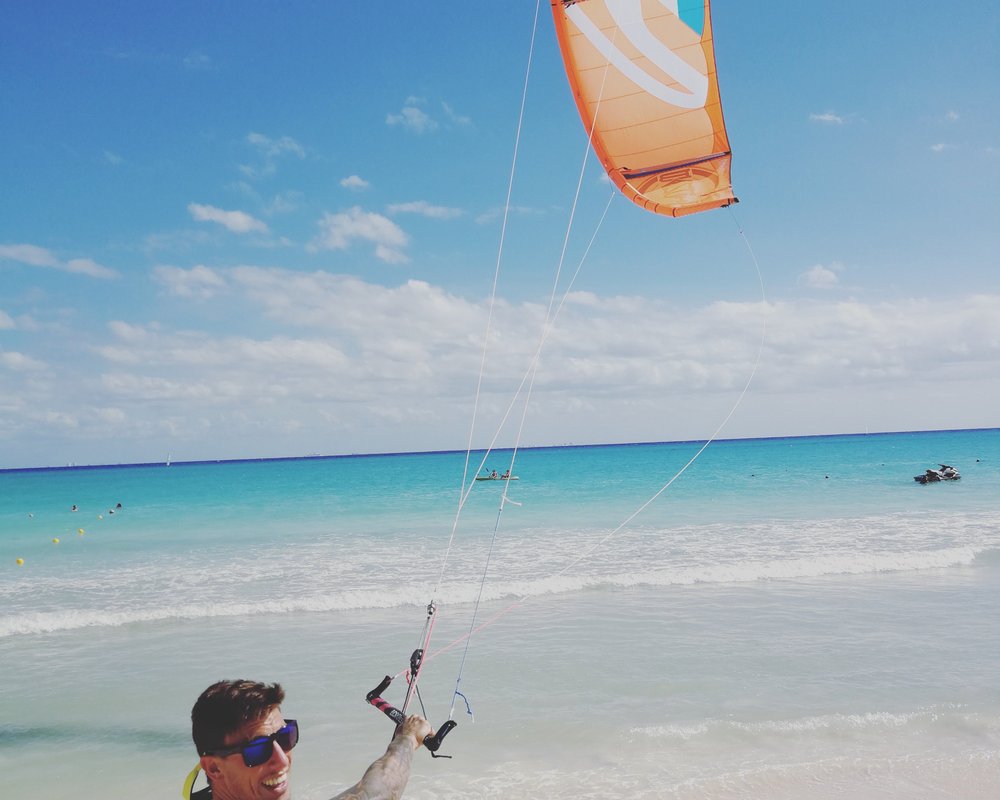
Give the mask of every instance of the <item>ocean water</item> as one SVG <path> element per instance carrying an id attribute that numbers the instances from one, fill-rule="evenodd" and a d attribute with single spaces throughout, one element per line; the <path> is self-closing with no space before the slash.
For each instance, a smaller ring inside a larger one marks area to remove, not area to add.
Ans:
<path id="1" fill-rule="evenodd" d="M 413 798 L 997 798 L 1000 792 L 1000 429 L 716 442 L 642 514 L 616 532 L 699 448 L 691 443 L 538 449 L 519 452 L 508 502 L 498 516 L 501 482 L 476 483 L 449 547 L 465 455 L 436 454 L 0 472 L 0 760 L 5 798 L 175 797 L 195 758 L 189 735 L 189 708 L 202 689 L 223 676 L 280 681 L 288 691 L 284 711 L 303 727 L 292 780 L 296 800 L 322 800 L 354 782 L 384 747 L 393 726 L 363 700 L 383 675 L 401 672 L 421 637 L 428 600 L 440 603 L 421 692 L 427 715 L 436 726 L 448 718 L 475 599 L 483 598 L 459 685 L 475 716 L 459 701 L 444 760 L 418 754 L 406 796 Z M 911 477 L 943 461 L 959 468 L 962 480 L 921 487 Z M 502 471 L 510 454 L 497 453 L 486 463 Z M 402 678 L 385 695 L 401 702 Z"/>

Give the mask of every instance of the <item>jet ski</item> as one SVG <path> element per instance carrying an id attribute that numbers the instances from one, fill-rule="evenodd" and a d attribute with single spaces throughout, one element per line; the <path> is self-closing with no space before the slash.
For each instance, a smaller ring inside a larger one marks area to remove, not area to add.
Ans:
<path id="1" fill-rule="evenodd" d="M 939 464 L 940 469 L 927 469 L 924 474 L 920 475 L 914 476 L 914 480 L 919 483 L 923 484 L 957 480 L 961 477 L 957 469 L 952 466 L 944 464 Z"/>

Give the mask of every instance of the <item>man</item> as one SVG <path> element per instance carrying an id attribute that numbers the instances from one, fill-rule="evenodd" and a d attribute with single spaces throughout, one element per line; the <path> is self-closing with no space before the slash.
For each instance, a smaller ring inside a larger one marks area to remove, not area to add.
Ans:
<path id="1" fill-rule="evenodd" d="M 204 691 L 192 709 L 192 734 L 200 759 L 185 783 L 183 796 L 195 800 L 288 800 L 290 793 L 291 750 L 298 741 L 298 722 L 283 717 L 280 708 L 285 693 L 278 683 L 266 684 L 245 680 L 219 681 Z M 356 785 L 336 796 L 335 800 L 398 800 L 408 780 L 413 753 L 432 732 L 429 722 L 418 716 L 409 716 L 398 729 L 385 754 L 371 765 Z M 197 792 L 191 792 L 199 768 L 205 772 L 210 786 Z"/>

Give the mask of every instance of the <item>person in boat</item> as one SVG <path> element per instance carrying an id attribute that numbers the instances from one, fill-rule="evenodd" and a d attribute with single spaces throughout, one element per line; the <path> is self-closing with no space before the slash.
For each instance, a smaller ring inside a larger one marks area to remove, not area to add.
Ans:
<path id="1" fill-rule="evenodd" d="M 490 477 L 494 479 L 498 478 L 498 474 L 496 470 L 492 470 Z"/>
<path id="2" fill-rule="evenodd" d="M 510 469 L 508 468 L 502 477 L 505 479 L 509 479 L 510 475 Z"/>
<path id="3" fill-rule="evenodd" d="M 267 684 L 245 680 L 225 680 L 213 684 L 200 695 L 191 712 L 193 740 L 200 759 L 185 781 L 184 797 L 194 800 L 289 800 L 292 752 L 299 738 L 298 722 L 282 716 L 281 707 L 285 694 L 279 683 Z M 333 800 L 396 800 L 401 797 L 409 776 L 413 753 L 433 731 L 423 717 L 412 715 L 399 726 L 384 755 L 371 764 L 358 783 L 336 796 Z M 199 769 L 205 772 L 209 786 L 198 791 L 192 791 Z"/>

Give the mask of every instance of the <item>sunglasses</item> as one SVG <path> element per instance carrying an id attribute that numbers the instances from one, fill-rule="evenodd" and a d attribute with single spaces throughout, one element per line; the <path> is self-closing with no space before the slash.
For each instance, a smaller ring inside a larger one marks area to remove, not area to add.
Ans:
<path id="1" fill-rule="evenodd" d="M 285 720 L 285 725 L 270 735 L 256 738 L 241 745 L 209 751 L 202 754 L 223 757 L 238 753 L 242 753 L 243 761 L 247 767 L 254 767 L 265 763 L 270 760 L 273 754 L 273 746 L 276 741 L 283 751 L 287 753 L 295 747 L 299 738 L 299 732 L 297 720 Z"/>

